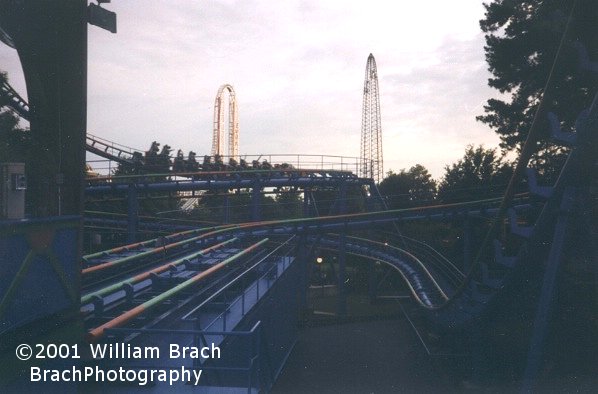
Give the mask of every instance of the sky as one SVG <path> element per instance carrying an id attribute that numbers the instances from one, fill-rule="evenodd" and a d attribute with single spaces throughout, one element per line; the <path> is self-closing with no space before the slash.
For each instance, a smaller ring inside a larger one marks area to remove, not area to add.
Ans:
<path id="1" fill-rule="evenodd" d="M 481 0 L 463 0 L 456 2 L 441 0 L 418 1 L 254 0 L 191 1 L 187 0 L 116 0 L 102 6 L 117 13 L 118 34 L 113 34 L 89 24 L 88 50 L 88 133 L 145 151 L 154 140 L 186 152 L 192 150 L 201 155 L 211 153 L 214 99 L 221 84 L 232 84 L 236 93 L 240 126 L 239 147 L 240 154 L 313 154 L 359 156 L 363 90 L 367 57 L 371 53 L 376 57 L 379 82 L 385 171 L 406 169 L 421 163 L 438 179 L 444 174 L 444 166 L 461 159 L 467 144 L 498 146 L 498 136 L 485 125 L 475 121 L 475 116 L 482 114 L 484 101 L 498 94 L 486 85 L 490 74 L 484 59 L 484 38 L 478 23 L 485 13 Z M 26 90 L 16 51 L 0 43 L 0 68 L 8 72 L 11 85 L 26 98 Z"/>

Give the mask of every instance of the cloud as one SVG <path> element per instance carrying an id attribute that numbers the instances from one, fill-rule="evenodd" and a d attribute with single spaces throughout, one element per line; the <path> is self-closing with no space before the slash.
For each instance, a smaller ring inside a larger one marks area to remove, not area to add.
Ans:
<path id="1" fill-rule="evenodd" d="M 486 87 L 487 73 L 483 55 L 483 43 L 477 22 L 483 15 L 482 0 L 410 2 L 369 1 L 365 2 L 298 0 L 275 2 L 269 0 L 196 2 L 184 1 L 131 0 L 106 4 L 118 17 L 118 33 L 114 35 L 93 26 L 89 26 L 88 127 L 91 132 L 123 144 L 144 149 L 154 140 L 200 154 L 210 153 L 213 103 L 219 86 L 227 82 L 234 86 L 238 100 L 240 124 L 240 151 L 247 154 L 274 153 L 307 153 L 358 156 L 363 82 L 367 56 L 371 51 L 376 57 L 380 82 L 385 168 L 397 170 L 420 163 L 428 167 L 436 177 L 441 175 L 443 166 L 461 158 L 465 144 L 483 142 L 493 146 L 493 134 L 473 119 L 481 111 L 481 105 L 493 92 Z M 0 50 L 0 60 L 18 91 L 25 92 L 15 52 L 3 46 Z"/>
<path id="2" fill-rule="evenodd" d="M 465 146 L 470 143 L 477 144 L 483 143 L 489 146 L 497 145 L 498 139 L 495 134 L 485 126 L 475 121 L 475 116 L 483 113 L 483 103 L 495 93 L 486 84 L 489 76 L 483 56 L 483 36 L 479 34 L 470 39 L 462 40 L 447 37 L 434 52 L 435 61 L 419 67 L 415 65 L 410 71 L 385 76 L 382 82 L 385 88 L 383 97 L 395 111 L 386 114 L 386 129 L 392 129 L 390 138 L 398 140 L 396 151 L 400 159 L 400 166 L 405 168 L 418 160 L 424 161 L 435 176 L 440 177 L 444 164 L 450 164 L 462 156 Z"/>

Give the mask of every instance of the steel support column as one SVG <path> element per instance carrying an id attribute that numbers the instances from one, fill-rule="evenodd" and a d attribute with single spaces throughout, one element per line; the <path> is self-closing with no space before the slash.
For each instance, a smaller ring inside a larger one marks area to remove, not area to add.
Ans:
<path id="1" fill-rule="evenodd" d="M 230 201 L 228 193 L 224 195 L 224 200 L 223 211 L 224 209 L 223 216 L 223 223 L 228 224 L 230 221 Z"/>
<path id="2" fill-rule="evenodd" d="M 310 266 L 310 262 L 308 261 L 309 255 L 307 252 L 307 248 L 306 235 L 301 235 L 299 239 L 298 246 L 298 252 L 299 262 L 301 273 L 301 278 L 299 308 L 301 312 L 306 309 L 308 305 L 309 272 Z"/>
<path id="3" fill-rule="evenodd" d="M 82 214 L 83 188 L 83 177 L 85 169 L 85 148 L 87 81 L 87 0 L 41 1 L 26 1 L 0 0 L 0 24 L 13 40 L 21 62 L 27 87 L 27 94 L 31 110 L 30 131 L 32 136 L 30 150 L 31 156 L 37 159 L 27 163 L 28 188 L 26 196 L 29 215 L 40 217 Z"/>
<path id="4" fill-rule="evenodd" d="M 137 237 L 139 220 L 139 204 L 137 196 L 137 187 L 132 183 L 129 187 L 127 197 L 127 238 L 128 243 L 133 243 L 137 241 Z"/>
<path id="5" fill-rule="evenodd" d="M 346 233 L 347 229 L 345 228 L 340 232 L 339 249 L 339 266 L 337 288 L 338 294 L 337 315 L 340 317 L 346 317 L 347 313 L 346 275 L 346 249 L 345 245 L 346 239 Z M 340 214 L 346 213 L 346 198 L 347 186 L 345 182 L 342 182 L 340 186 L 339 195 L 339 208 Z"/>
<path id="6" fill-rule="evenodd" d="M 575 190 L 571 188 L 565 191 L 561 205 L 561 213 L 558 218 L 544 275 L 540 298 L 536 313 L 530 346 L 527 358 L 527 362 L 523 380 L 522 393 L 533 392 L 538 371 L 540 370 L 544 344 L 549 324 L 550 316 L 560 263 L 563 257 L 563 251 L 566 242 L 567 230 L 571 217 L 571 212 L 575 204 Z"/>
<path id="7" fill-rule="evenodd" d="M 251 221 L 259 221 L 261 217 L 260 207 L 261 201 L 261 193 L 262 187 L 260 181 L 255 181 L 252 188 L 251 205 Z"/>
<path id="8" fill-rule="evenodd" d="M 303 198 L 303 217 L 307 217 L 311 216 L 310 211 L 310 199 L 311 189 L 306 187 L 305 189 L 304 187 Z"/>

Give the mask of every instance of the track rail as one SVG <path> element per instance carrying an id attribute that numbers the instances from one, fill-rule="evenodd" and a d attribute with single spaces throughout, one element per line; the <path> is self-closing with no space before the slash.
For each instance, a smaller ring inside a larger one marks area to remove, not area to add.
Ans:
<path id="1" fill-rule="evenodd" d="M 134 149 L 129 147 L 112 142 L 88 133 L 86 135 L 86 150 L 99 156 L 116 162 L 133 166 L 134 164 L 134 155 L 137 154 L 143 157 L 143 152 Z"/>
<path id="2" fill-rule="evenodd" d="M 147 279 L 154 275 L 159 274 L 168 270 L 173 270 L 178 266 L 189 262 L 200 257 L 205 257 L 210 253 L 239 240 L 236 237 L 203 249 L 197 252 L 193 252 L 175 260 L 168 262 L 157 267 L 134 276 L 117 282 L 111 285 L 92 292 L 85 295 L 81 298 L 81 306 L 93 301 L 94 298 L 104 296 L 118 290 L 120 290 L 126 285 L 132 285 Z"/>
<path id="3" fill-rule="evenodd" d="M 12 87 L 8 82 L 3 82 L 0 86 L 0 93 L 3 97 L 2 105 L 6 105 L 10 107 L 22 117 L 26 119 L 29 119 L 31 111 L 29 105 Z"/>
<path id="4" fill-rule="evenodd" d="M 208 278 L 228 265 L 251 253 L 268 242 L 267 238 L 257 242 L 228 258 L 201 272 L 179 284 L 152 298 L 101 325 L 90 330 L 87 335 L 88 342 L 95 342 L 102 338 L 104 334 L 104 330 L 112 328 L 121 327 L 136 317 L 154 308 L 168 299 L 178 294 L 202 280 Z"/>

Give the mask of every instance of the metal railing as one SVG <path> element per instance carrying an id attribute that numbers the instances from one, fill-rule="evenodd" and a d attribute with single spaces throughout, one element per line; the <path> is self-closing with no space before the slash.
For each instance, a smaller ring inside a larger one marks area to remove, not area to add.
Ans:
<path id="1" fill-rule="evenodd" d="M 241 286 L 243 289 L 240 295 L 237 294 L 233 297 L 228 297 L 227 290 L 249 277 L 254 273 L 260 271 L 264 266 L 268 264 L 268 260 L 283 248 L 287 249 L 285 255 L 294 247 L 290 243 L 294 236 L 292 236 L 267 254 L 205 300 L 199 305 L 182 317 L 182 321 L 190 321 L 199 322 L 199 317 L 203 309 L 212 303 L 219 299 L 219 303 L 227 307 L 205 327 L 201 329 L 213 329 L 217 322 L 221 323 L 221 330 L 227 331 L 227 317 L 235 306 L 241 304 L 241 311 L 240 318 L 242 319 L 270 288 L 274 283 L 278 277 L 278 271 L 281 267 L 281 272 L 285 272 L 291 262 L 290 258 L 283 256 L 279 257 L 262 273 L 257 277 L 249 287 Z M 234 298 L 230 304 L 229 298 Z M 255 297 L 252 295 L 255 291 Z"/>
<path id="2" fill-rule="evenodd" d="M 296 169 L 321 170 L 350 171 L 357 175 L 359 168 L 359 157 L 328 155 L 298 154 L 265 154 L 263 155 L 245 155 L 239 156 L 248 163 L 250 170 L 253 160 L 258 161 L 260 164 L 266 161 L 274 168 L 278 166 L 283 167 L 291 166 Z M 91 167 L 93 172 L 102 175 L 110 175 L 117 166 L 113 161 L 106 159 L 96 159 L 92 157 L 88 157 L 87 164 Z M 222 156 L 222 163 L 228 164 L 230 156 Z M 197 162 L 201 165 L 204 156 L 197 156 Z M 174 156 L 170 156 L 171 168 L 175 158 Z M 214 158 L 211 156 L 211 163 L 214 164 Z M 118 145 L 115 149 L 121 149 Z"/>
<path id="3" fill-rule="evenodd" d="M 216 344 L 208 338 L 220 337 L 220 343 L 237 338 L 243 343 L 236 342 L 237 348 L 244 351 L 236 351 L 230 362 L 224 365 L 214 365 L 208 362 L 209 359 L 191 358 L 180 360 L 188 360 L 193 364 L 187 367 L 213 373 L 211 377 L 204 378 L 204 385 L 210 385 L 209 381 L 213 379 L 217 381 L 220 373 L 228 373 L 244 375 L 248 394 L 254 390 L 258 392 L 262 389 L 259 375 L 261 360 L 264 356 L 263 352 L 262 339 L 263 334 L 261 321 L 257 321 L 248 331 L 218 331 L 179 329 L 180 330 L 145 328 L 114 328 L 105 330 L 109 340 L 116 342 L 125 342 L 127 338 L 142 338 L 143 342 L 154 346 L 161 342 L 165 347 L 164 338 L 168 338 L 168 344 L 173 343 L 191 342 L 192 346 L 199 348 L 211 347 Z M 127 360 L 127 368 L 140 370 L 147 369 L 180 369 L 182 365 L 172 366 L 164 365 L 160 359 L 152 361 L 145 359 L 137 361 Z M 118 362 L 118 359 L 105 359 L 110 364 Z M 159 354 L 169 354 L 165 349 Z M 159 337 L 153 340 L 147 337 Z M 228 352 L 229 356 L 234 352 Z"/>

